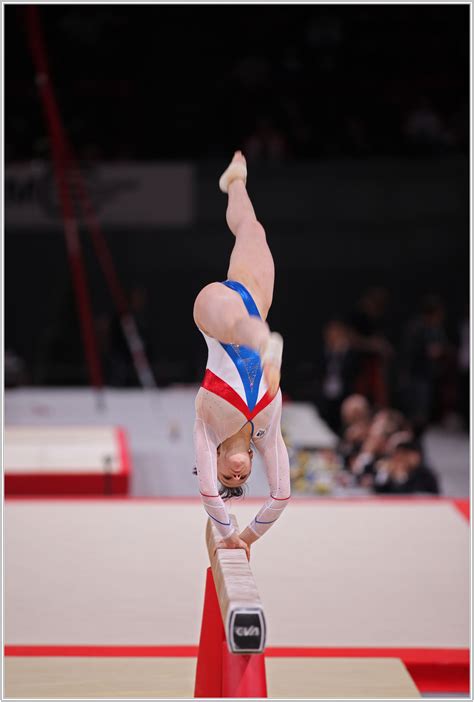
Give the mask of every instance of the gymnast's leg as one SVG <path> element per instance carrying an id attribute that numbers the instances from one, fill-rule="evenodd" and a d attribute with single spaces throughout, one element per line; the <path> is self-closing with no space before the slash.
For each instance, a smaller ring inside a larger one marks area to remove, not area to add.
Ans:
<path id="1" fill-rule="evenodd" d="M 223 177 L 228 173 L 234 176 L 227 185 L 228 199 L 228 205 L 226 215 L 228 225 L 236 239 L 230 260 L 228 278 L 243 283 L 250 291 L 255 300 L 263 319 L 266 319 L 272 303 L 275 272 L 273 258 L 266 240 L 265 230 L 262 225 L 257 219 L 250 199 L 246 189 L 245 178 L 237 177 L 239 173 L 246 174 L 246 166 L 244 156 L 237 151 L 230 165 Z"/>
<path id="2" fill-rule="evenodd" d="M 205 333 L 225 343 L 241 344 L 255 349 L 261 354 L 265 377 L 270 393 L 274 395 L 279 387 L 282 343 L 280 335 L 271 334 L 265 320 L 272 302 L 274 279 L 274 266 L 272 256 L 266 241 L 265 231 L 257 219 L 245 186 L 246 170 L 245 158 L 237 151 L 230 165 L 220 180 L 221 189 L 228 193 L 227 222 L 236 239 L 230 260 L 228 278 L 240 282 L 247 287 L 254 298 L 262 318 L 250 317 L 238 293 L 218 283 L 212 283 L 204 288 L 197 297 L 194 308 L 194 317 L 197 324 Z"/>

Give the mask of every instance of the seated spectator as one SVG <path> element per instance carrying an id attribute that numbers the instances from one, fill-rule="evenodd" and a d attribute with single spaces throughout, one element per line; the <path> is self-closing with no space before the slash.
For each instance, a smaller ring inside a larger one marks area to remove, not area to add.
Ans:
<path id="1" fill-rule="evenodd" d="M 356 444 L 352 453 L 346 460 L 346 465 L 352 474 L 357 477 L 358 483 L 369 487 L 372 483 L 371 477 L 375 474 L 377 462 L 385 458 L 404 441 L 413 440 L 413 434 L 407 420 L 401 412 L 392 408 L 377 411 L 365 433 L 359 427 L 359 435 L 364 437 L 362 442 L 357 448 Z"/>
<path id="2" fill-rule="evenodd" d="M 370 433 L 374 435 L 382 435 L 387 438 L 396 432 L 406 429 L 408 425 L 406 419 L 402 413 L 392 408 L 388 408 L 379 411 L 374 415 L 370 429 Z"/>
<path id="3" fill-rule="evenodd" d="M 406 430 L 396 432 L 389 437 L 386 443 L 386 448 L 387 452 L 391 454 L 395 451 L 398 446 L 404 443 L 414 441 L 415 437 L 413 431 L 409 429 L 404 429 Z"/>
<path id="4" fill-rule="evenodd" d="M 356 457 L 368 436 L 371 424 L 371 411 L 370 406 L 366 398 L 361 395 L 353 394 L 346 398 L 341 405 L 341 422 L 343 429 L 343 435 L 338 447 L 338 451 L 342 458 L 345 466 L 348 470 L 352 459 Z"/>
<path id="5" fill-rule="evenodd" d="M 348 427 L 347 428 L 344 433 L 343 439 L 355 444 L 359 443 L 361 447 L 361 445 L 369 435 L 371 423 L 367 420 L 362 420 L 355 422 Z"/>
<path id="6" fill-rule="evenodd" d="M 386 437 L 382 434 L 370 433 L 369 429 L 369 434 L 362 445 L 358 454 L 352 457 L 349 463 L 349 468 L 352 474 L 355 475 L 362 484 L 367 485 L 367 481 L 361 479 L 367 475 L 373 475 L 375 471 L 375 465 L 377 461 L 385 455 L 386 447 Z"/>
<path id="7" fill-rule="evenodd" d="M 365 421 L 370 421 L 371 415 L 370 405 L 366 398 L 362 395 L 358 394 L 352 394 L 344 400 L 341 406 L 341 416 L 342 424 L 347 428 L 358 422 Z"/>
<path id="8" fill-rule="evenodd" d="M 439 494 L 438 480 L 432 470 L 423 464 L 421 448 L 417 442 L 412 441 L 399 444 L 388 458 L 375 464 L 375 476 L 373 480 L 373 490 L 378 493 L 402 494 L 413 493 L 426 493 Z"/>

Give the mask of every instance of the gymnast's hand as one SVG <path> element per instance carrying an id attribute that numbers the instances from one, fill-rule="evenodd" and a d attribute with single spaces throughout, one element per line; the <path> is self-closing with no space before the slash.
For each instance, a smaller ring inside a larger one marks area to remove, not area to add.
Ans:
<path id="1" fill-rule="evenodd" d="M 243 540 L 237 535 L 232 535 L 232 536 L 219 542 L 216 547 L 216 550 L 220 548 L 224 548 L 233 549 L 238 548 L 244 549 L 248 560 L 250 560 L 250 546 Z"/>

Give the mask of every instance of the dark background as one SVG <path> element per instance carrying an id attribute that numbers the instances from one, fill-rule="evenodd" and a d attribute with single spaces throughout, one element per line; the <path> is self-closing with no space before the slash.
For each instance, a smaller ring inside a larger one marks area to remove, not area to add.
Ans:
<path id="1" fill-rule="evenodd" d="M 404 120 L 422 98 L 430 101 L 462 148 L 468 146 L 469 6 L 448 5 L 374 6 L 270 6 L 131 6 L 42 6 L 41 11 L 52 74 L 66 125 L 79 153 L 113 159 L 128 157 L 144 159 L 205 159 L 212 156 L 225 157 L 253 131 L 259 119 L 266 118 L 287 135 L 292 156 L 300 158 L 361 154 L 398 156 L 409 149 L 402 136 Z M 45 132 L 17 7 L 6 7 L 6 97 L 7 158 L 29 158 L 40 150 Z"/>
<path id="2" fill-rule="evenodd" d="M 421 296 L 437 292 L 447 304 L 446 327 L 454 343 L 469 300 L 469 7 L 460 5 L 406 6 L 40 6 L 52 76 L 65 127 L 86 169 L 103 160 L 174 160 L 195 162 L 197 179 L 196 216 L 193 226 L 155 231 L 104 231 L 126 290 L 144 284 L 148 295 L 143 327 L 158 383 L 199 381 L 205 364 L 205 345 L 192 322 L 192 306 L 195 295 L 207 281 L 224 279 L 233 240 L 224 223 L 225 199 L 217 188 L 217 179 L 235 148 L 243 148 L 249 157 L 249 191 L 267 232 L 278 272 L 270 323 L 286 337 L 283 389 L 295 397 L 304 397 L 307 380 L 321 355 L 321 328 L 332 315 L 349 316 L 359 296 L 369 285 L 383 285 L 389 293 L 385 333 L 397 348 L 405 325 L 416 315 Z M 87 384 L 87 379 L 64 240 L 57 232 L 7 231 L 5 242 L 5 345 L 23 361 L 25 382 L 32 384 Z M 5 7 L 5 142 L 7 163 L 48 158 L 49 142 L 18 7 Z M 82 236 L 96 322 L 113 317 L 113 306 L 85 235 Z M 428 115 L 434 125 L 428 137 L 412 134 L 417 111 Z M 268 139 L 275 147 L 259 153 L 254 144 Z"/>

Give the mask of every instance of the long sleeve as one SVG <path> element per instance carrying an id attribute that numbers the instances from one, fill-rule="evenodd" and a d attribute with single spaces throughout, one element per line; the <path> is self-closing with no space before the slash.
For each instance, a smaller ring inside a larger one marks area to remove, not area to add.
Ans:
<path id="1" fill-rule="evenodd" d="M 270 425 L 264 436 L 254 438 L 254 444 L 261 455 L 264 463 L 266 475 L 271 494 L 248 527 L 258 538 L 267 532 L 273 523 L 277 521 L 289 501 L 291 492 L 290 479 L 290 470 L 288 452 L 281 433 L 281 396 L 279 396 Z"/>
<path id="2" fill-rule="evenodd" d="M 235 532 L 223 500 L 218 493 L 217 478 L 217 448 L 218 442 L 212 429 L 202 418 L 196 417 L 194 429 L 194 443 L 197 472 L 201 497 L 204 508 L 209 516 L 214 522 L 219 532 L 223 538 L 227 538 Z"/>

